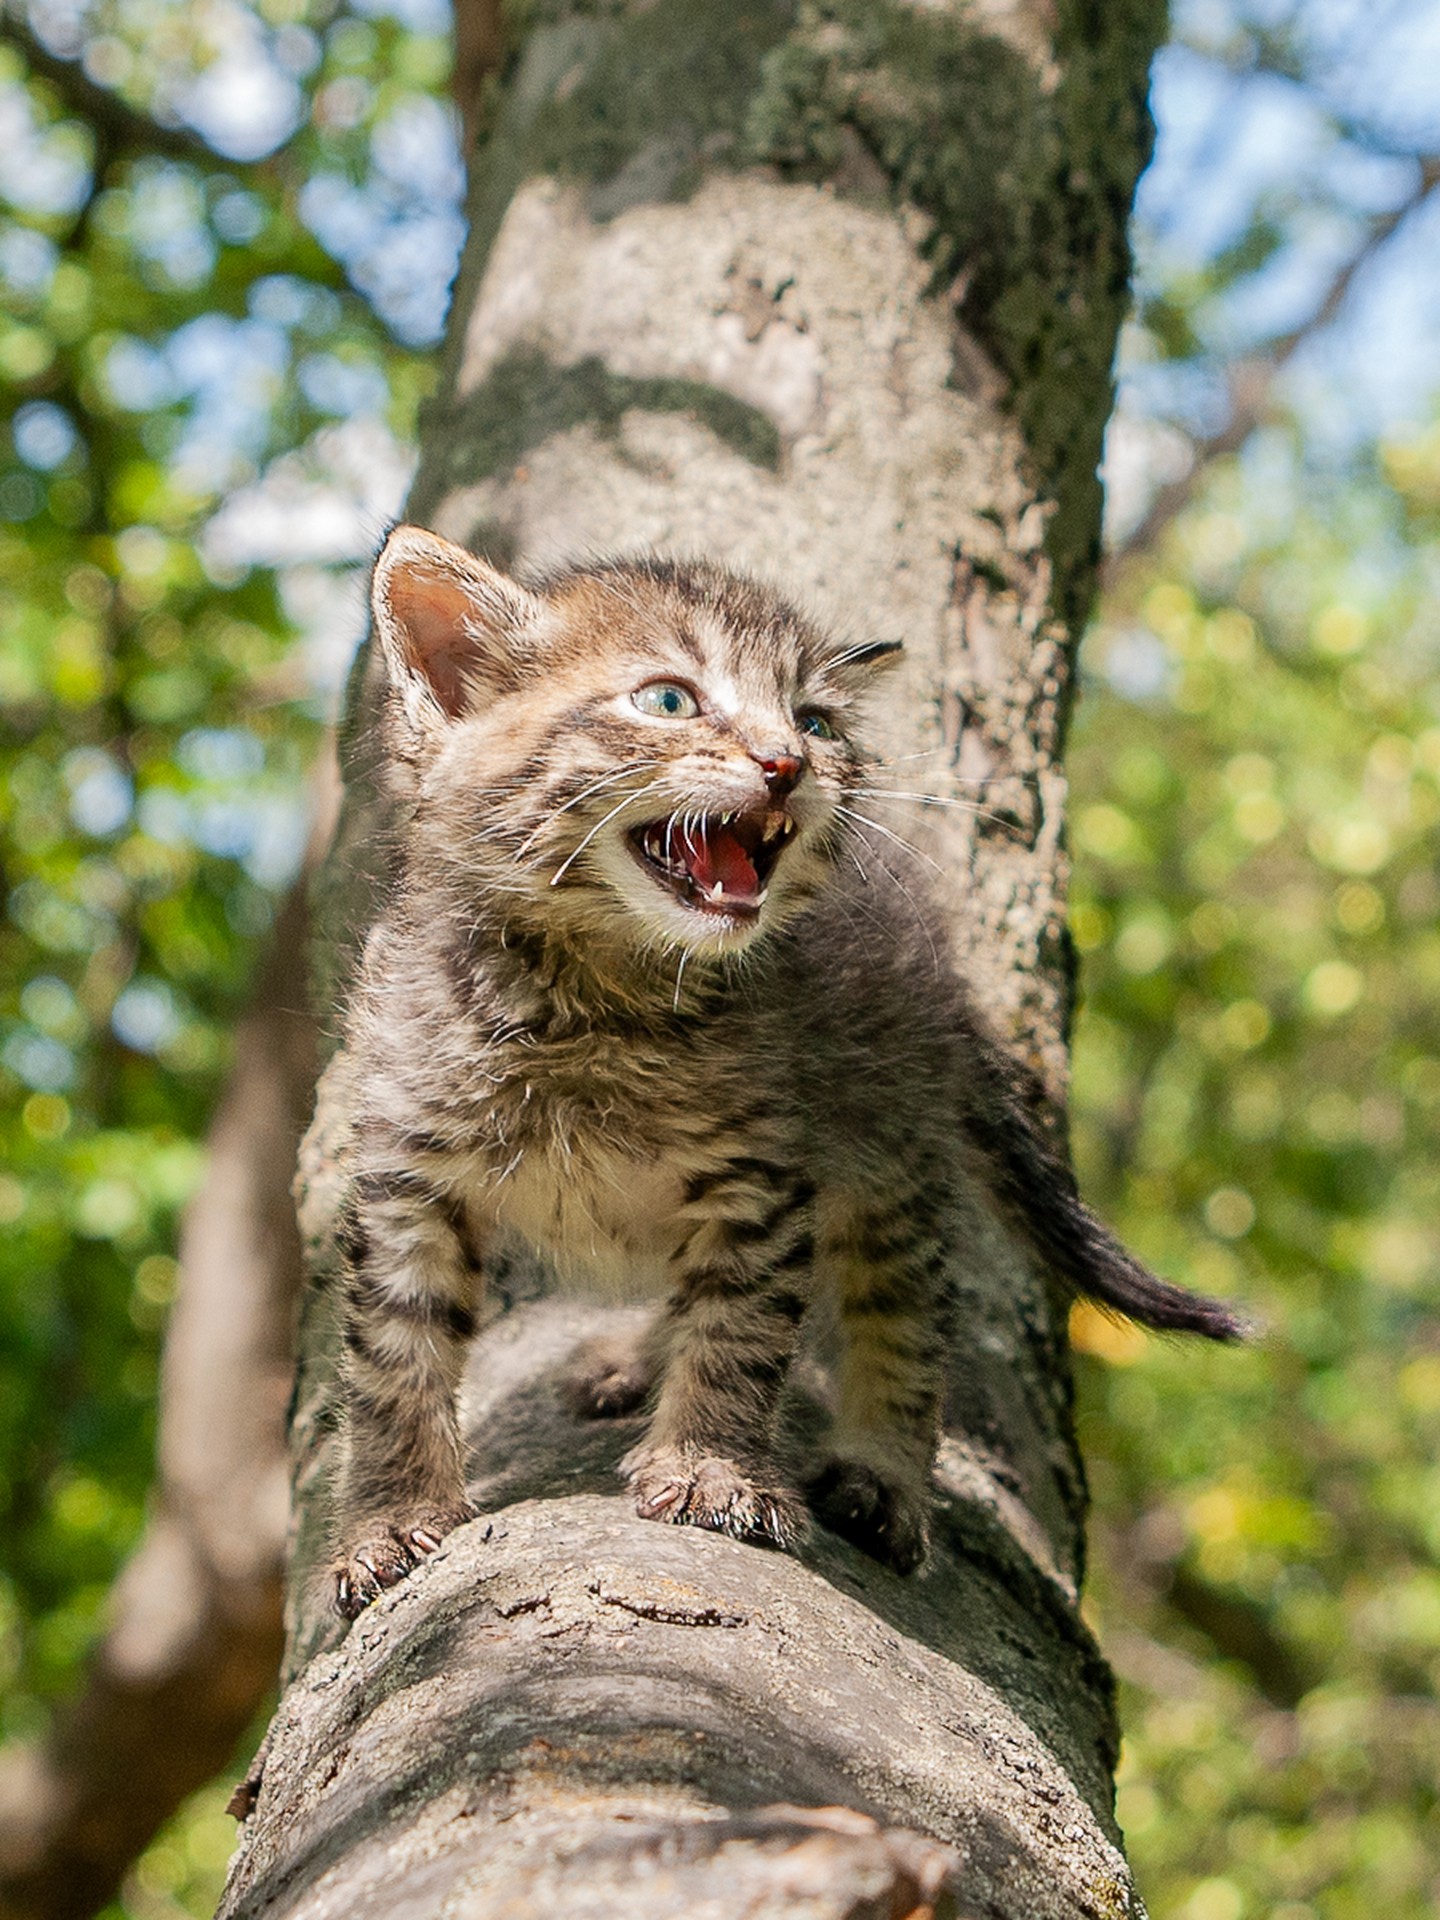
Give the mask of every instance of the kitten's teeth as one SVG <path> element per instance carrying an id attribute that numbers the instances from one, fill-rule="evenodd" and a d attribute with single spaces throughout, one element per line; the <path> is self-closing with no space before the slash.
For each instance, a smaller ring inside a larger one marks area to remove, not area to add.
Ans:
<path id="1" fill-rule="evenodd" d="M 762 835 L 762 842 L 766 844 L 773 842 L 781 833 L 784 828 L 788 823 L 785 816 L 777 814 L 771 814 L 767 816 Z"/>
<path id="2" fill-rule="evenodd" d="M 723 885 L 720 881 L 716 881 L 711 890 L 711 899 L 718 902 L 723 896 Z"/>

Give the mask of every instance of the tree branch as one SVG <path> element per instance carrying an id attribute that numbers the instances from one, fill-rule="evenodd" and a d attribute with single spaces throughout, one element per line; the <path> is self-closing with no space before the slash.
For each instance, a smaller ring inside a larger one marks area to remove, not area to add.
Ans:
<path id="1" fill-rule="evenodd" d="M 454 0 L 454 64 L 451 87 L 462 122 L 462 157 L 468 167 L 477 139 L 485 91 L 484 81 L 499 70 L 504 56 L 505 40 L 501 0 Z"/>
<path id="2" fill-rule="evenodd" d="M 637 1518 L 613 1471 L 638 1423 L 576 1421 L 556 1387 L 583 1340 L 634 1325 L 636 1313 L 546 1300 L 514 1307 L 477 1342 L 464 1391 L 473 1496 L 488 1516 L 454 1533 L 417 1573 L 366 1611 L 339 1646 L 316 1654 L 284 1697 L 246 1800 L 254 1800 L 220 1910 L 221 1920 L 289 1920 L 342 1907 L 351 1920 L 427 1920 L 463 1886 L 466 1912 L 526 1920 L 573 1913 L 665 1920 L 678 1914 L 861 1916 L 1029 1915 L 1029 1920 L 1122 1920 L 1137 1913 L 1108 1813 L 1114 1736 L 1108 1682 L 1066 1583 L 1035 1562 L 1034 1520 L 959 1438 L 942 1447 L 935 1552 L 924 1573 L 902 1580 L 818 1529 L 799 1558 Z"/>
<path id="3" fill-rule="evenodd" d="M 229 164 L 195 131 L 182 125 L 169 125 L 140 110 L 111 89 L 94 82 L 86 75 L 80 61 L 55 54 L 14 9 L 0 10 L 0 40 L 8 41 L 19 51 L 33 74 L 54 88 L 67 115 L 84 121 L 108 149 L 157 153 L 210 165 Z"/>
<path id="4" fill-rule="evenodd" d="M 1440 156 L 1427 155 L 1420 158 L 1420 180 L 1401 204 L 1373 219 L 1359 245 L 1336 272 L 1320 305 L 1308 320 L 1275 340 L 1264 355 L 1239 359 L 1228 373 L 1231 415 L 1223 429 L 1194 443 L 1194 460 L 1185 474 L 1159 488 L 1141 521 L 1109 552 L 1104 565 L 1105 583 L 1110 586 L 1132 558 L 1152 550 L 1163 533 L 1193 499 L 1207 471 L 1217 460 L 1238 453 L 1267 414 L 1278 378 L 1300 348 L 1334 322 L 1359 275 L 1397 230 L 1426 200 L 1440 182 Z"/>

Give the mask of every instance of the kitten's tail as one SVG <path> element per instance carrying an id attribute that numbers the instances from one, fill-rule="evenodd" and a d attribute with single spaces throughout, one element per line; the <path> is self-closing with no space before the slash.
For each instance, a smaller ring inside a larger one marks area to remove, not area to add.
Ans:
<path id="1" fill-rule="evenodd" d="M 1151 1272 L 1122 1246 L 1079 1197 L 1072 1186 L 1053 1193 L 1039 1206 L 1030 1203 L 1022 1217 L 1011 1216 L 1028 1241 L 1055 1271 L 1088 1298 L 1157 1330 L 1193 1333 L 1221 1342 L 1241 1341 L 1256 1331 L 1252 1320 L 1229 1304 L 1169 1282 Z"/>
<path id="2" fill-rule="evenodd" d="M 1015 1072 L 987 1039 L 977 1035 L 977 1084 L 970 1089 L 970 1137 L 986 1163 L 988 1183 L 1007 1222 L 1050 1269 L 1084 1296 L 1154 1329 L 1192 1333 L 1225 1343 L 1245 1339 L 1256 1331 L 1253 1321 L 1229 1304 L 1162 1280 L 1133 1257 L 1081 1200 L 1072 1172 L 1041 1132 L 1015 1085 Z"/>

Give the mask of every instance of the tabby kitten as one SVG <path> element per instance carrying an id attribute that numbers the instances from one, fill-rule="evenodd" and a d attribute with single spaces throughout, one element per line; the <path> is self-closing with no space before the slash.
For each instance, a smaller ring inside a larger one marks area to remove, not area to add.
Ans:
<path id="1" fill-rule="evenodd" d="M 711 565 L 639 560 L 579 568 L 527 589 L 431 533 L 403 526 L 390 535 L 373 575 L 374 624 L 388 679 L 380 738 L 388 777 L 407 807 L 396 884 L 369 938 L 344 1030 L 357 1111 L 340 1243 L 345 1263 L 344 1426 L 334 1581 L 338 1609 L 352 1617 L 468 1517 L 455 1400 L 488 1255 L 516 1239 L 544 1253 L 562 1285 L 654 1296 L 663 1304 L 643 1352 L 597 1357 L 574 1395 L 594 1415 L 651 1407 L 644 1436 L 622 1463 L 640 1515 L 787 1546 L 804 1528 L 804 1503 L 774 1462 L 777 1405 L 808 1306 L 826 1295 L 841 1328 L 833 1457 L 810 1490 L 822 1517 L 874 1555 L 908 1571 L 926 1552 L 928 1489 L 958 1294 L 989 1209 L 1071 1286 L 1152 1325 L 1232 1339 L 1242 1330 L 1228 1308 L 1159 1281 L 1129 1257 L 1078 1199 L 1071 1176 L 1029 1118 L 1020 1069 L 986 1036 L 942 950 L 921 877 L 903 852 L 866 836 L 848 807 L 865 778 L 855 708 L 896 646 L 838 646 L 770 594 Z"/>

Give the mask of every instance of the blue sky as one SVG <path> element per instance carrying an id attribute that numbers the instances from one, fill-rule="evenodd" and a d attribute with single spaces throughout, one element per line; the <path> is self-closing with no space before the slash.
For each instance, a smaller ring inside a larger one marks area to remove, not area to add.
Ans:
<path id="1" fill-rule="evenodd" d="M 1191 303 L 1202 351 L 1180 366 L 1158 360 L 1141 327 L 1128 327 L 1121 345 L 1121 403 L 1109 461 L 1117 523 L 1135 516 L 1151 486 L 1183 468 L 1191 439 L 1224 423 L 1230 364 L 1312 315 L 1371 220 L 1415 193 L 1421 153 L 1440 153 L 1440 2 L 1418 0 L 1179 0 L 1174 39 L 1155 62 L 1156 156 L 1140 187 L 1135 223 L 1139 290 L 1194 289 L 1259 214 L 1273 218 L 1282 237 L 1271 259 L 1223 292 Z M 383 426 L 384 392 L 376 378 L 316 351 L 301 365 L 301 383 L 334 423 L 260 473 L 255 466 L 267 405 L 293 346 L 295 293 L 280 281 L 261 283 L 248 318 L 192 321 L 162 351 L 120 350 L 111 377 L 140 396 L 189 395 L 192 425 L 181 457 L 195 486 L 226 493 L 205 547 L 218 570 L 271 561 L 285 567 L 293 612 L 312 633 L 311 660 L 322 694 L 335 689 L 359 610 L 336 599 L 331 570 L 360 563 L 403 498 L 411 460 Z M 437 340 L 463 232 L 454 121 L 447 106 L 415 88 L 373 126 L 363 178 L 321 174 L 306 186 L 301 213 L 403 340 L 421 347 Z M 1309 458 L 1340 461 L 1387 433 L 1411 431 L 1430 418 L 1440 391 L 1440 207 L 1413 214 L 1359 275 L 1336 322 L 1295 356 L 1279 394 L 1299 415 Z M 293 130 L 321 44 L 305 25 L 270 26 L 242 0 L 119 0 L 147 49 L 157 22 L 174 29 L 159 85 L 172 110 L 236 158 L 267 153 Z M 0 86 L 0 194 L 37 211 L 63 206 L 81 190 L 74 147 L 30 127 L 20 89 Z M 134 214 L 145 245 L 178 276 L 204 277 L 212 244 L 182 174 L 158 171 Z M 114 85 L 133 72 L 136 41 L 98 30 L 86 0 L 35 0 L 35 24 L 58 51 L 79 52 L 92 78 Z M 422 35 L 444 32 L 444 0 L 352 0 L 350 32 L 388 12 Z M 0 270 L 20 279 L 53 270 L 48 242 L 14 227 L 0 234 Z M 40 409 L 23 423 L 38 458 L 62 426 Z M 1268 33 L 1283 43 L 1268 63 L 1303 68 L 1301 79 L 1255 58 Z M 243 238 L 248 197 L 238 188 L 228 214 Z"/>

